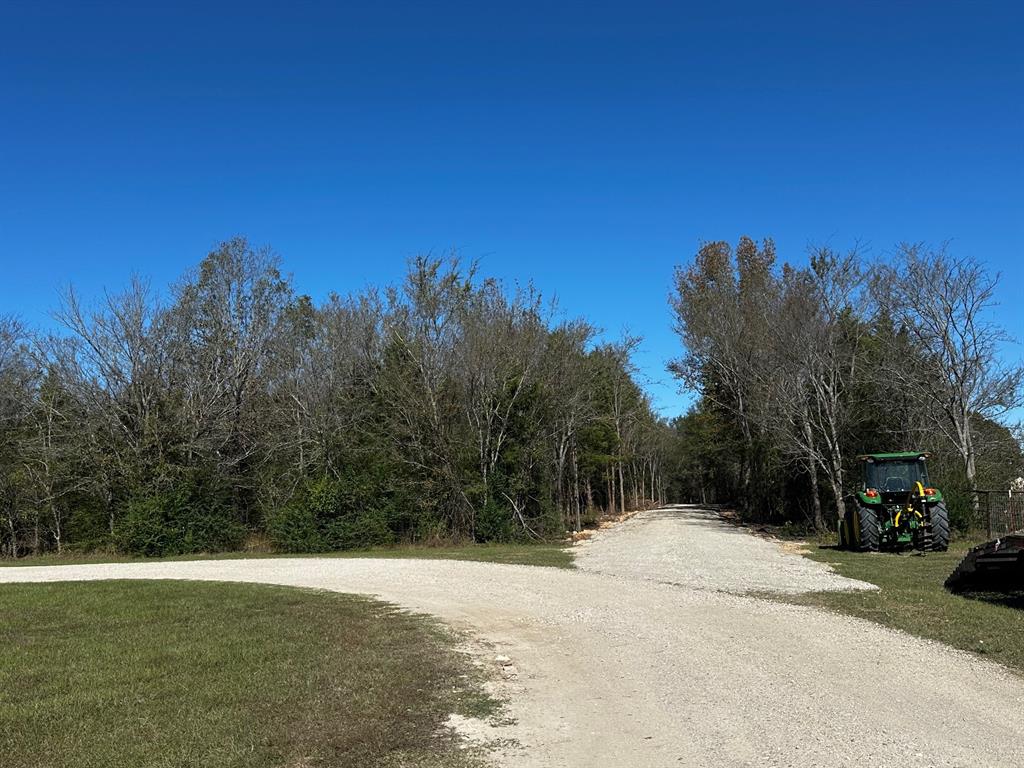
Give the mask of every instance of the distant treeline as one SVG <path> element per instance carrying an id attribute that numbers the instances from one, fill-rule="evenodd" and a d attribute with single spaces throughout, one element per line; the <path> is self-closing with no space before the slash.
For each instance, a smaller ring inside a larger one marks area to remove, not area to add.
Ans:
<path id="1" fill-rule="evenodd" d="M 1006 335 L 992 319 L 995 279 L 976 261 L 908 244 L 887 262 L 866 263 L 859 254 L 817 249 L 806 264 L 779 264 L 773 244 L 744 238 L 735 246 L 711 242 L 675 274 L 672 304 L 685 354 L 669 367 L 699 398 L 691 411 L 667 425 L 656 416 L 630 362 L 636 339 L 608 344 L 586 320 L 565 320 L 531 287 L 510 290 L 454 259 L 414 258 L 402 284 L 316 303 L 295 291 L 273 254 L 238 238 L 224 243 L 167 291 L 153 291 L 142 280 L 92 303 L 67 290 L 55 314 L 60 330 L 47 334 L 0 317 L 0 556 L 78 549 L 111 549 L 153 555 L 252 547 L 316 551 L 414 541 L 492 541 L 560 537 L 598 514 L 668 500 L 732 503 L 751 518 L 829 526 L 857 480 L 857 454 L 904 449 L 932 451 L 932 479 L 945 491 L 961 527 L 977 522 L 977 489 L 1006 489 L 1024 470 L 1019 441 L 1001 420 L 1021 402 L 1022 369 L 1004 362 Z"/>
<path id="2" fill-rule="evenodd" d="M 674 423 L 671 467 L 676 495 L 693 500 L 736 501 L 749 517 L 827 525 L 844 506 L 844 496 L 859 480 L 858 453 L 901 450 L 933 451 L 932 478 L 950 498 L 952 511 L 962 527 L 978 523 L 977 489 L 1007 489 L 1024 471 L 1019 441 L 1001 420 L 1021 402 L 1022 367 L 1005 362 L 1008 337 L 993 320 L 995 279 L 977 261 L 919 245 L 901 245 L 892 259 L 868 264 L 859 253 L 817 249 L 806 264 L 778 264 L 774 244 L 742 238 L 734 249 L 726 242 L 709 242 L 675 277 L 673 307 L 685 353 L 671 368 L 701 396 L 694 410 Z"/>
<path id="3" fill-rule="evenodd" d="M 582 320 L 562 321 L 531 287 L 511 291 L 454 260 L 415 258 L 402 285 L 346 297 L 332 295 L 320 305 L 297 293 L 271 253 L 237 238 L 221 245 L 167 292 L 153 292 L 141 280 L 93 305 L 69 289 L 55 314 L 62 331 L 42 334 L 7 316 L 0 322 L 0 554 L 11 556 L 69 549 L 110 548 L 150 555 L 234 549 L 255 544 L 285 551 L 314 551 L 408 541 L 529 539 L 564 535 L 601 510 L 615 510 L 665 498 L 664 457 L 673 438 L 634 379 L 630 358 L 635 341 L 599 343 L 595 328 Z"/>

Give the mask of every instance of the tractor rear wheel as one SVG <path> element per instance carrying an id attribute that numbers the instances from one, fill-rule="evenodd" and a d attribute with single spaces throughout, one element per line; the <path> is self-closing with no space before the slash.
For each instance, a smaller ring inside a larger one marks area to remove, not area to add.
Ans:
<path id="1" fill-rule="evenodd" d="M 931 549 L 937 551 L 947 551 L 950 539 L 950 529 L 948 513 L 945 503 L 941 501 L 931 506 L 929 513 L 931 528 Z"/>
<path id="2" fill-rule="evenodd" d="M 873 508 L 866 505 L 858 505 L 856 510 L 858 534 L 853 548 L 863 551 L 875 551 L 879 550 L 880 534 L 878 515 Z"/>

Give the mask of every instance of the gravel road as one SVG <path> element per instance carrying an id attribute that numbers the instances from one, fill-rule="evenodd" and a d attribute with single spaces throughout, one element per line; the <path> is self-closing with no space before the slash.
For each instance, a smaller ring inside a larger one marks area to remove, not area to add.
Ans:
<path id="1" fill-rule="evenodd" d="M 597 532 L 594 537 L 577 545 L 576 563 L 579 568 L 589 571 L 641 579 L 694 588 L 739 593 L 777 592 L 786 594 L 843 589 L 875 589 L 874 585 L 841 577 L 823 565 L 794 553 L 784 553 L 777 544 L 736 527 L 724 524 L 714 512 L 681 506 L 642 513 L 617 526 Z"/>
<path id="2" fill-rule="evenodd" d="M 509 657 L 518 674 L 504 686 L 514 724 L 493 734 L 518 740 L 521 747 L 498 755 L 499 764 L 520 768 L 634 768 L 672 766 L 918 766 L 1019 766 L 1024 734 L 1024 682 L 992 663 L 859 620 L 734 593 L 751 591 L 863 587 L 782 551 L 776 545 L 728 527 L 701 510 L 679 508 L 642 514 L 582 547 L 579 571 L 466 562 L 362 559 L 274 559 L 16 568 L 0 568 L 0 582 L 130 578 L 164 578 L 264 582 L 374 595 L 415 610 L 435 614 L 487 644 L 489 664 L 497 654 Z"/>

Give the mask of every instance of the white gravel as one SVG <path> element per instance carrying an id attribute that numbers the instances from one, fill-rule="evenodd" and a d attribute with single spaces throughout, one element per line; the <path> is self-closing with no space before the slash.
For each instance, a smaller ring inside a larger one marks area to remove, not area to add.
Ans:
<path id="1" fill-rule="evenodd" d="M 517 723 L 502 730 L 522 746 L 497 757 L 502 765 L 527 767 L 632 768 L 671 766 L 854 766 L 862 767 L 1019 766 L 1024 734 L 1024 682 L 996 665 L 859 620 L 720 591 L 759 588 L 776 580 L 786 590 L 797 577 L 788 565 L 752 565 L 750 580 L 733 573 L 716 584 L 709 558 L 714 545 L 691 538 L 749 547 L 742 532 L 723 533 L 711 520 L 678 510 L 684 524 L 663 526 L 665 515 L 647 515 L 587 546 L 584 569 L 599 564 L 615 574 L 451 561 L 356 559 L 274 559 L 19 568 L 0 568 L 0 582 L 127 578 L 164 578 L 264 582 L 368 594 L 439 616 L 491 645 L 490 664 L 497 654 L 506 655 L 519 673 L 510 686 L 510 713 Z M 686 571 L 687 556 L 658 567 L 630 548 L 650 545 L 644 529 L 677 539 L 671 553 L 701 551 L 699 577 Z M 786 558 L 770 541 L 753 545 L 766 558 Z M 629 578 L 624 563 L 637 562 L 643 578 Z M 839 585 L 817 571 L 808 578 Z M 710 590 L 672 584 L 707 584 Z M 618 559 L 600 552 L 620 550 Z"/>
<path id="2" fill-rule="evenodd" d="M 765 592 L 792 594 L 814 591 L 877 589 L 874 585 L 840 576 L 824 565 L 783 549 L 778 544 L 722 522 L 714 512 L 687 505 L 677 505 L 663 509 L 643 512 L 612 528 L 599 531 L 592 538 L 577 545 L 576 565 L 586 571 L 643 579 L 682 586 L 743 594 Z"/>

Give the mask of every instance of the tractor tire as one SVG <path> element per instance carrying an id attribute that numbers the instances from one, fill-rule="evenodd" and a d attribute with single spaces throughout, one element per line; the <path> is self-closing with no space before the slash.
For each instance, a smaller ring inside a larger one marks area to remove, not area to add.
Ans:
<path id="1" fill-rule="evenodd" d="M 931 524 L 931 549 L 934 551 L 947 551 L 950 539 L 950 528 L 948 512 L 945 503 L 940 501 L 932 506 L 929 511 L 929 515 Z"/>
<path id="2" fill-rule="evenodd" d="M 857 534 L 853 542 L 853 548 L 861 552 L 879 551 L 880 533 L 878 517 L 874 509 L 865 505 L 858 505 L 854 514 L 856 515 L 855 523 Z"/>

